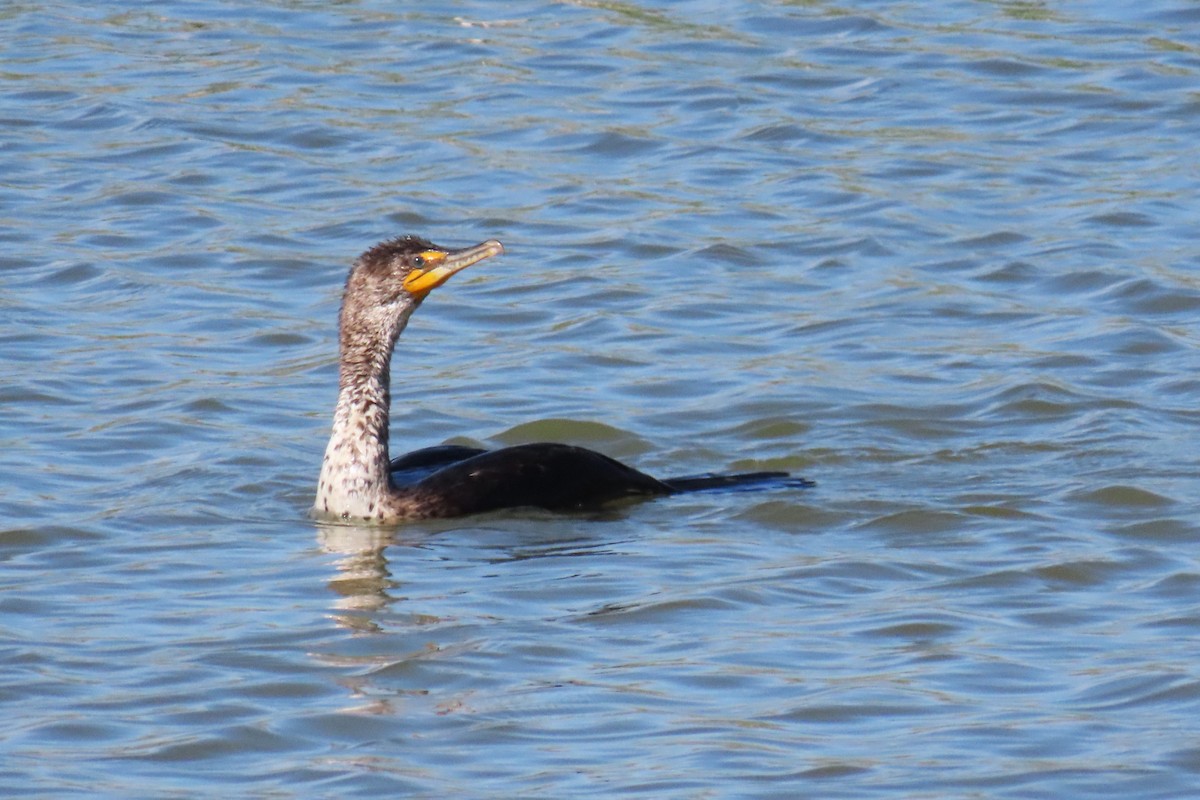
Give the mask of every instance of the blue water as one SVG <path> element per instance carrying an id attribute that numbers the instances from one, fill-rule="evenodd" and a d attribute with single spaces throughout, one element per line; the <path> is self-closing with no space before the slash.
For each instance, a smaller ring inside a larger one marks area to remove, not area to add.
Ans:
<path id="1" fill-rule="evenodd" d="M 1200 9 L 1183 2 L 715 3 L 166 3 L 8 5 L 0 15 L 0 795 L 17 797 L 1190 797 L 1200 792 L 1200 490 L 1198 432 Z M 375 241 L 411 231 L 452 246 L 499 238 L 508 250 L 434 292 L 401 339 L 394 368 L 393 447 L 563 440 L 596 448 L 656 475 L 781 468 L 816 480 L 815 489 L 681 496 L 579 517 L 520 512 L 381 530 L 318 525 L 307 518 L 336 390 L 336 313 L 347 264 Z"/>

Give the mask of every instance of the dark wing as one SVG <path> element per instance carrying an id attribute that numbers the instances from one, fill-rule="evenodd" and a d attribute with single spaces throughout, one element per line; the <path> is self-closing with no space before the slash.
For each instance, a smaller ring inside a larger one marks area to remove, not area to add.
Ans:
<path id="1" fill-rule="evenodd" d="M 455 445 L 440 445 L 420 449 L 390 460 L 389 471 L 394 486 L 402 487 L 414 484 L 435 471 L 449 465 L 488 452 L 484 449 Z"/>
<path id="2" fill-rule="evenodd" d="M 410 492 L 436 516 L 449 517 L 517 507 L 537 507 L 558 511 L 594 509 L 614 501 L 628 498 L 670 494 L 674 490 L 662 482 L 595 451 L 563 444 L 540 443 L 521 445 L 482 453 L 444 466 L 403 491 Z"/>

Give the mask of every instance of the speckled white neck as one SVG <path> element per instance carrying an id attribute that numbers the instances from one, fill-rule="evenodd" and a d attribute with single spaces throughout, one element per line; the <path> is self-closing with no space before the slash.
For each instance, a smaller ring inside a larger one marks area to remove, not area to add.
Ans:
<path id="1" fill-rule="evenodd" d="M 341 314 L 339 395 L 334 414 L 333 427 L 322 464 L 313 512 L 316 517 L 379 522 L 413 516 L 412 503 L 394 490 L 389 479 L 389 450 L 390 362 L 394 345 L 418 303 L 410 300 L 389 309 L 367 308 L 348 283 Z"/>

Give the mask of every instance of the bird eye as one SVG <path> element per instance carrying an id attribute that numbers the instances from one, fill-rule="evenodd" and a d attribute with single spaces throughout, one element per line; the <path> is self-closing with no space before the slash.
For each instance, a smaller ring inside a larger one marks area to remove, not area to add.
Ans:
<path id="1" fill-rule="evenodd" d="M 422 256 L 418 255 L 412 259 L 412 263 L 414 267 L 419 268 L 423 267 L 425 264 L 425 260 Z"/>

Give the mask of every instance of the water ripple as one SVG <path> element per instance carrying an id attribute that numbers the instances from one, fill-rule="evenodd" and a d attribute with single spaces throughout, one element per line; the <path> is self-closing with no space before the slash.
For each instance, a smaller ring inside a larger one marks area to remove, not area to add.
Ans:
<path id="1" fill-rule="evenodd" d="M 1197 625 L 1196 326 L 1194 155 L 1197 136 L 1195 9 L 1165 0 L 1129 6 L 943 3 L 934 22 L 922 4 L 575 4 L 391 8 L 379 3 L 12 7 L 0 19 L 7 47 L 0 116 L 10 134 L 0 147 L 0 413 L 3 709 L 4 795 L 554 796 L 949 796 L 1184 797 L 1196 794 Z M 314 525 L 305 516 L 336 384 L 334 318 L 347 263 L 370 242 L 410 230 L 453 245 L 500 237 L 508 252 L 433 296 L 405 332 L 394 371 L 396 445 L 499 444 L 554 438 L 599 448 L 656 474 L 781 468 L 816 479 L 816 489 L 684 496 L 569 517 L 520 512 L 386 530 Z"/>

